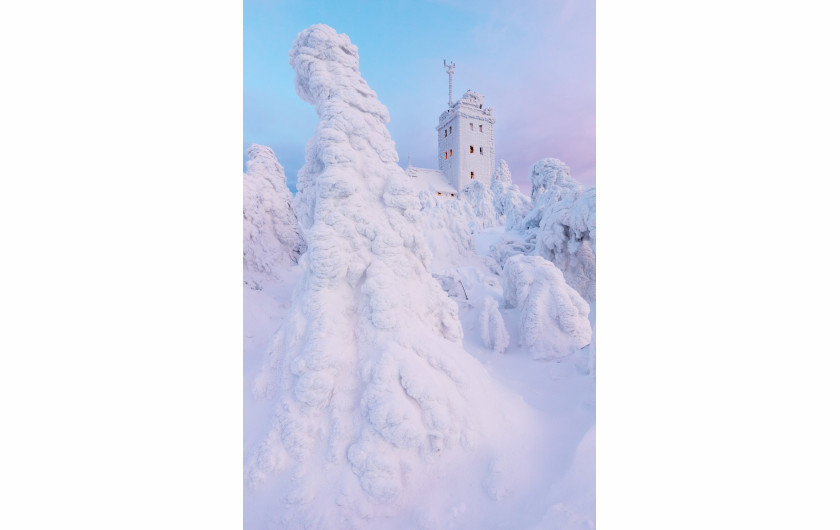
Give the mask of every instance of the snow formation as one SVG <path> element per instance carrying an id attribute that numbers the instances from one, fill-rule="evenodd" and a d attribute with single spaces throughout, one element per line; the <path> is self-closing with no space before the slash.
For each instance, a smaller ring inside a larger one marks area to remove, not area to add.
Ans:
<path id="1" fill-rule="evenodd" d="M 511 173 L 506 162 L 502 159 L 498 162 L 492 177 L 491 188 L 493 196 L 493 203 L 497 218 L 505 223 L 506 230 L 512 230 L 518 226 L 521 221 L 530 210 L 531 202 L 527 196 L 522 193 L 516 185 L 512 183 Z"/>
<path id="2" fill-rule="evenodd" d="M 588 303 L 564 281 L 563 274 L 552 264 L 539 256 L 527 256 L 517 255 L 507 260 L 503 270 L 503 281 L 505 305 L 509 308 L 521 309 L 520 330 L 520 343 L 527 346 L 535 358 L 544 359 L 564 357 L 589 345 L 591 341 L 592 330 L 588 318 L 590 309 Z"/>
<path id="3" fill-rule="evenodd" d="M 393 516 L 410 497 L 417 506 L 434 495 L 422 486 L 426 480 L 456 480 L 459 467 L 484 458 L 491 473 L 483 488 L 497 496 L 507 488 L 491 458 L 504 443 L 520 447 L 532 421 L 521 400 L 512 399 L 491 380 L 480 363 L 463 349 L 458 307 L 443 291 L 431 273 L 431 254 L 422 232 L 425 225 L 418 196 L 408 185 L 386 126 L 389 114 L 360 75 L 358 50 L 347 37 L 322 24 L 300 32 L 289 55 L 299 96 L 316 107 L 320 121 L 306 151 L 306 163 L 300 173 L 296 201 L 309 247 L 300 260 L 301 280 L 288 313 L 254 385 L 254 393 L 277 406 L 272 426 L 246 465 L 246 518 L 262 493 L 271 500 L 266 521 L 252 521 L 247 524 L 289 528 L 376 528 L 372 518 Z M 437 527 L 433 519 L 426 526 Z"/>
<path id="4" fill-rule="evenodd" d="M 299 257 L 306 248 L 292 205 L 292 195 L 287 186 L 283 167 L 277 161 L 275 155 L 269 147 L 253 144 L 247 151 L 248 159 L 244 175 L 243 198 L 244 231 L 243 236 L 243 260 L 245 282 L 258 287 L 260 278 L 276 276 L 281 268 L 297 263 Z"/>

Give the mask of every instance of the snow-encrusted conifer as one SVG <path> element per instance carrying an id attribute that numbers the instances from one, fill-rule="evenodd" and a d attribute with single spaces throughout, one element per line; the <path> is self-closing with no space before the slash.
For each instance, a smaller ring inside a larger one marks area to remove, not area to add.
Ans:
<path id="1" fill-rule="evenodd" d="M 595 300 L 596 277 L 595 256 L 595 187 L 591 187 L 586 190 L 566 193 L 559 201 L 549 205 L 545 208 L 539 227 L 536 231 L 536 244 L 534 253 L 551 261 L 563 272 L 568 284 L 578 291 L 589 303 Z"/>
<path id="2" fill-rule="evenodd" d="M 495 210 L 493 201 L 494 197 L 490 187 L 481 181 L 475 180 L 467 184 L 462 191 L 462 196 L 466 202 L 470 205 L 474 214 L 474 218 L 470 228 L 473 233 L 494 226 L 498 225 L 498 217 Z"/>
<path id="3" fill-rule="evenodd" d="M 304 273 L 290 311 L 255 385 L 256 394 L 276 399 L 276 422 L 248 468 L 253 486 L 272 477 L 281 497 L 276 526 L 295 528 L 365 527 L 361 520 L 384 504 L 399 502 L 402 491 L 426 477 L 426 467 L 444 458 L 448 469 L 485 442 L 485 433 L 524 415 L 489 378 L 480 364 L 461 347 L 462 332 L 457 308 L 430 274 L 430 253 L 423 237 L 419 198 L 407 185 L 386 125 L 389 114 L 359 73 L 359 55 L 349 38 L 322 24 L 300 32 L 289 55 L 299 96 L 316 107 L 320 121 L 307 148 L 307 159 L 300 186 L 307 217 L 304 227 L 309 248 L 300 260 Z"/>
<path id="4" fill-rule="evenodd" d="M 509 335 L 506 328 L 504 320 L 499 310 L 498 303 L 496 300 L 489 296 L 485 298 L 479 318 L 482 338 L 485 346 L 497 353 L 503 353 L 509 344 Z"/>
<path id="5" fill-rule="evenodd" d="M 566 164 L 556 158 L 544 158 L 533 164 L 529 172 L 529 180 L 532 185 L 531 198 L 532 208 L 522 221 L 521 228 L 528 229 L 538 227 L 544 212 L 547 207 L 566 198 L 571 194 L 573 197 L 582 190 L 581 185 L 570 176 L 570 170 Z"/>
<path id="6" fill-rule="evenodd" d="M 503 284 L 505 304 L 507 308 L 517 308 L 521 310 L 520 331 L 520 344 L 527 346 L 535 359 L 549 359 L 563 357 L 585 347 L 590 343 L 592 330 L 588 318 L 590 309 L 588 304 L 574 289 L 567 285 L 560 270 L 540 256 L 518 256 L 511 257 L 506 261 L 503 271 Z"/>
<path id="7" fill-rule="evenodd" d="M 251 281 L 255 275 L 275 275 L 277 268 L 297 263 L 299 257 L 306 248 L 292 205 L 292 195 L 287 186 L 284 170 L 269 147 L 253 144 L 247 151 L 246 172 L 243 176 L 243 263 L 246 282 Z"/>
<path id="8" fill-rule="evenodd" d="M 501 159 L 497 164 L 491 180 L 491 189 L 493 196 L 493 204 L 498 219 L 504 221 L 507 230 L 513 230 L 530 210 L 531 202 L 528 197 L 521 192 L 517 186 L 513 184 L 509 167 L 505 160 Z"/>
<path id="9" fill-rule="evenodd" d="M 423 230 L 432 255 L 431 269 L 435 272 L 439 272 L 452 266 L 454 260 L 474 255 L 476 250 L 475 243 L 471 229 L 475 224 L 475 215 L 469 203 L 459 200 L 439 199 L 424 191 L 420 199 L 425 205 L 421 210 Z"/>

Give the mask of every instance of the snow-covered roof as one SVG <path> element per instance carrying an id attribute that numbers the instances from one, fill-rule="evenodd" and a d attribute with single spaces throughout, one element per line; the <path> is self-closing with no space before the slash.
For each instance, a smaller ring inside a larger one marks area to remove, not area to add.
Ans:
<path id="1" fill-rule="evenodd" d="M 431 169 L 414 167 L 409 165 L 406 169 L 406 173 L 409 177 L 409 180 L 418 193 L 421 191 L 427 191 L 431 188 L 434 192 L 451 193 L 458 193 L 448 180 L 442 171 Z"/>

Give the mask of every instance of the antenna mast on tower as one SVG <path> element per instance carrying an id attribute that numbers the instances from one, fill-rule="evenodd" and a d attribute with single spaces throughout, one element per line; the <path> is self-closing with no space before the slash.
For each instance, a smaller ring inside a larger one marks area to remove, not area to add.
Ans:
<path id="1" fill-rule="evenodd" d="M 450 109 L 453 105 L 452 98 L 452 81 L 455 68 L 455 62 L 448 64 L 444 58 L 444 65 L 446 69 L 447 67 L 447 71 L 449 78 L 449 105 Z"/>

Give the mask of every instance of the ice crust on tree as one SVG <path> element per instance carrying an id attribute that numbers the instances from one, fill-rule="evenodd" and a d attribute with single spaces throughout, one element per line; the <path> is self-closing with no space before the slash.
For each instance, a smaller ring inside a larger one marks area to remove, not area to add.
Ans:
<path id="1" fill-rule="evenodd" d="M 564 357 L 591 344 L 592 329 L 588 318 L 590 310 L 589 304 L 572 288 L 565 282 L 563 272 L 542 257 L 517 255 L 507 259 L 503 271 L 503 283 L 505 307 L 521 310 L 520 329 L 520 344 L 527 346 L 535 359 L 550 359 Z"/>
<path id="2" fill-rule="evenodd" d="M 433 272 L 441 272 L 449 268 L 455 263 L 475 254 L 475 244 L 471 228 L 475 223 L 475 215 L 469 203 L 459 200 L 439 199 L 426 191 L 419 195 L 422 206 L 421 215 L 424 235 L 432 255 L 431 268 Z"/>
<path id="3" fill-rule="evenodd" d="M 497 353 L 503 353 L 509 344 L 509 337 L 504 320 L 499 310 L 498 302 L 494 298 L 487 296 L 484 300 L 481 312 L 479 317 L 482 339 L 485 346 Z"/>
<path id="4" fill-rule="evenodd" d="M 431 274 L 431 254 L 422 232 L 425 226 L 419 198 L 407 184 L 387 128 L 388 112 L 361 76 L 357 48 L 348 37 L 320 24 L 300 32 L 289 55 L 299 96 L 316 107 L 320 121 L 306 151 L 306 162 L 299 175 L 298 206 L 309 247 L 299 261 L 303 273 L 292 304 L 253 388 L 255 394 L 276 403 L 275 421 L 250 458 L 245 477 L 251 488 L 275 488 L 278 501 L 271 525 L 290 528 L 366 527 L 364 519 L 387 513 L 428 477 L 474 459 L 489 458 L 495 445 L 511 438 L 511 432 L 524 433 L 529 410 L 493 383 L 480 363 L 461 348 L 462 333 L 457 304 L 448 298 Z"/>
<path id="5" fill-rule="evenodd" d="M 287 186 L 284 170 L 269 147 L 253 144 L 247 151 L 248 159 L 243 177 L 243 261 L 245 281 L 258 285 L 257 278 L 262 276 L 275 277 L 278 268 L 295 264 L 306 247 L 292 204 L 292 195 Z"/>
<path id="6" fill-rule="evenodd" d="M 595 187 L 585 188 L 572 178 L 568 167 L 561 160 L 546 157 L 532 165 L 529 172 L 529 179 L 532 185 L 532 198 L 533 208 L 521 221 L 520 228 L 529 233 L 528 239 L 533 241 L 533 254 L 541 256 L 552 262 L 563 272 L 567 282 L 589 302 L 595 301 L 596 283 L 595 250 L 596 236 Z"/>
<path id="7" fill-rule="evenodd" d="M 481 181 L 475 180 L 467 184 L 462 191 L 461 194 L 466 203 L 470 205 L 473 215 L 473 219 L 471 223 L 471 231 L 474 233 L 498 224 L 498 216 L 494 204 L 494 195 L 490 187 Z"/>
<path id="8" fill-rule="evenodd" d="M 504 159 L 498 162 L 493 174 L 491 182 L 491 189 L 493 197 L 493 204 L 497 218 L 505 223 L 506 230 L 514 230 L 531 209 L 531 200 L 519 190 L 518 186 L 513 184 L 509 167 Z"/>
<path id="9" fill-rule="evenodd" d="M 589 302 L 595 301 L 596 279 L 595 254 L 595 187 L 566 194 L 560 201 L 550 205 L 545 210 L 536 233 L 535 253 L 554 263 L 559 269 L 563 271 L 568 283 L 580 293 Z"/>

